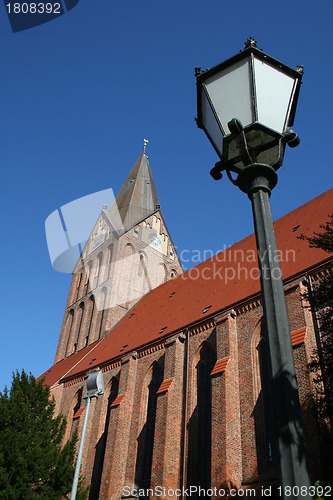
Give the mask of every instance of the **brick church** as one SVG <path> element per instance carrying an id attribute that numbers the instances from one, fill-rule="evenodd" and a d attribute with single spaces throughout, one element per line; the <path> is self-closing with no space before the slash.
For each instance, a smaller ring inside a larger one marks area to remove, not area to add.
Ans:
<path id="1" fill-rule="evenodd" d="M 184 273 L 164 220 L 147 155 L 144 149 L 110 210 L 104 207 L 74 269 L 54 364 L 43 376 L 55 399 L 57 411 L 67 415 L 66 441 L 77 428 L 80 436 L 85 410 L 85 380 L 91 371 L 102 369 L 105 388 L 105 395 L 92 399 L 81 470 L 81 474 L 90 489 L 89 499 L 118 499 L 134 491 L 161 488 L 175 492 L 193 486 L 210 489 L 226 487 L 245 488 L 274 484 L 277 478 L 276 450 L 270 392 L 268 355 L 263 333 L 263 315 L 254 234 Z M 276 221 L 275 228 L 282 269 L 303 420 L 308 470 L 313 479 L 320 477 L 322 468 L 320 442 L 316 417 L 310 403 L 316 396 L 314 383 L 308 367 L 311 356 L 320 343 L 316 314 L 308 306 L 304 293 L 332 263 L 332 256 L 300 239 L 301 234 L 311 236 L 328 217 L 333 205 L 333 189 Z M 123 231 L 115 230 L 113 223 L 115 210 L 120 215 Z"/>

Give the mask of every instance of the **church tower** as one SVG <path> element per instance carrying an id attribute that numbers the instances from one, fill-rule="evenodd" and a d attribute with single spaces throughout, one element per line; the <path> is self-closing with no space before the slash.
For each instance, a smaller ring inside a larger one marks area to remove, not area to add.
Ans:
<path id="1" fill-rule="evenodd" d="M 55 359 L 56 363 L 108 334 L 112 329 L 144 295 L 164 282 L 182 273 L 182 267 L 164 221 L 145 146 L 142 152 L 110 209 L 104 206 L 99 216 L 74 270 Z"/>

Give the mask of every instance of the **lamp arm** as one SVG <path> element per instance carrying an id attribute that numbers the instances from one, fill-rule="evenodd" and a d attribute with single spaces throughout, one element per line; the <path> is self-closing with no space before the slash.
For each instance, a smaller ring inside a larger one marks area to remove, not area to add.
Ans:
<path id="1" fill-rule="evenodd" d="M 282 165 L 284 156 L 285 148 L 288 143 L 289 147 L 293 148 L 299 145 L 300 141 L 299 137 L 298 136 L 293 130 L 289 129 L 287 129 L 287 131 L 282 134 L 282 136 L 279 141 L 279 150 L 278 157 L 276 161 L 272 166 L 275 170 L 278 170 Z"/>
<path id="2" fill-rule="evenodd" d="M 242 123 L 237 119 L 235 118 L 228 122 L 228 127 L 232 135 L 236 140 L 238 148 L 242 158 L 243 163 L 245 167 L 240 168 L 234 165 L 230 166 L 226 166 L 223 160 L 217 162 L 210 172 L 210 174 L 214 180 L 219 180 L 223 177 L 221 172 L 226 171 L 228 178 L 234 185 L 238 186 L 238 181 L 232 178 L 231 171 L 238 175 L 247 167 L 257 164 L 256 159 L 251 156 L 248 146 Z M 297 146 L 301 142 L 298 136 L 292 129 L 287 129 L 281 136 L 278 141 L 278 156 L 275 162 L 269 166 L 276 171 L 282 166 L 286 146 L 287 144 L 292 148 Z"/>

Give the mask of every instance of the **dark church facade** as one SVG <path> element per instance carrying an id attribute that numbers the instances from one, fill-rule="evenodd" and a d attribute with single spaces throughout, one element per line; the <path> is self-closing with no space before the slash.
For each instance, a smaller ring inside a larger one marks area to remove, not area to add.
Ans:
<path id="1" fill-rule="evenodd" d="M 103 370 L 105 394 L 92 400 L 80 474 L 90 488 L 89 499 L 118 499 L 144 491 L 151 497 L 185 497 L 185 490 L 197 499 L 199 488 L 212 498 L 222 498 L 226 488 L 259 490 L 276 484 L 278 476 L 273 414 L 271 401 L 269 357 L 263 329 L 263 313 L 254 234 L 184 273 L 163 217 L 147 155 L 145 150 L 139 158 L 110 210 L 103 208 L 89 239 L 74 270 L 54 365 L 42 375 L 55 398 L 57 411 L 66 415 L 68 421 L 65 442 L 77 428 L 80 436 L 85 410 L 85 381 L 89 373 L 97 369 Z M 301 234 L 311 236 L 328 218 L 333 202 L 333 189 L 274 222 L 281 262 L 303 421 L 306 459 L 310 476 L 314 480 L 322 475 L 321 446 L 315 410 L 316 386 L 308 367 L 312 355 L 321 345 L 316 316 L 307 303 L 306 291 L 332 264 L 332 256 L 300 239 Z M 123 230 L 116 230 L 114 209 L 119 213 Z"/>

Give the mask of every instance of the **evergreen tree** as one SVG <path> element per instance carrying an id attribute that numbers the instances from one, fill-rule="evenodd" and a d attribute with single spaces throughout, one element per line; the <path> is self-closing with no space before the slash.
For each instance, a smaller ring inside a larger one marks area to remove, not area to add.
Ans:
<path id="1" fill-rule="evenodd" d="M 76 440 L 76 435 L 62 447 L 61 443 L 66 429 L 66 418 L 62 415 L 54 417 L 55 403 L 51 397 L 49 387 L 44 387 L 42 381 L 37 381 L 31 374 L 27 375 L 24 371 L 14 373 L 10 391 L 5 388 L 4 392 L 0 394 L 0 499 L 11 500 L 31 500 L 43 498 L 49 500 L 61 499 L 70 492 L 74 474 L 74 463 Z"/>

